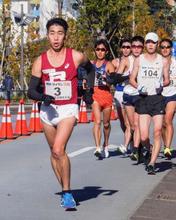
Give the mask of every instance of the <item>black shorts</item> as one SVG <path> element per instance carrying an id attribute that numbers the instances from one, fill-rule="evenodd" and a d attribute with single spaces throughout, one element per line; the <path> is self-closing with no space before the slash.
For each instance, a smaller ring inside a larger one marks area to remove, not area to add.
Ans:
<path id="1" fill-rule="evenodd" d="M 171 95 L 173 96 L 164 96 L 164 100 L 165 106 L 170 102 L 172 101 L 176 101 L 176 95 Z"/>
<path id="2" fill-rule="evenodd" d="M 139 95 L 135 95 L 131 96 L 133 95 L 129 95 L 125 93 L 123 95 L 123 102 L 122 103 L 126 106 L 131 106 L 135 107 L 135 103 L 140 99 L 140 96 Z"/>
<path id="3" fill-rule="evenodd" d="M 165 108 L 164 97 L 161 95 L 152 95 L 150 96 L 139 96 L 141 97 L 138 102 L 137 102 L 135 106 L 136 108 L 136 112 L 139 114 L 147 114 L 151 116 L 160 115 L 166 114 L 165 113 Z"/>

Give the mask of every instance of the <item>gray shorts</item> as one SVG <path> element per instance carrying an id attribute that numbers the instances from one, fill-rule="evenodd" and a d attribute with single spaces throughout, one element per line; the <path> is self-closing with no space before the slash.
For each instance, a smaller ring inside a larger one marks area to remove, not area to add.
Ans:
<path id="1" fill-rule="evenodd" d="M 73 117 L 75 117 L 77 120 L 79 117 L 78 105 L 76 104 L 72 104 L 60 105 L 50 104 L 49 106 L 45 106 L 43 103 L 41 106 L 40 113 L 40 117 L 43 122 L 47 124 L 52 126 L 56 126 L 60 121 L 66 118 Z"/>

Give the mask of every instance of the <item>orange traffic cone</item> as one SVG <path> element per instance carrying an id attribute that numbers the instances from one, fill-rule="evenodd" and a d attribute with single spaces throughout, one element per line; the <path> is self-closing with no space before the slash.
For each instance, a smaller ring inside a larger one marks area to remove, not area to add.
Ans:
<path id="1" fill-rule="evenodd" d="M 12 139 L 16 138 L 13 134 L 13 130 L 12 126 L 11 117 L 9 103 L 10 105 L 9 101 L 6 101 L 5 104 L 2 117 L 2 122 L 0 132 L 0 138 L 3 139 Z"/>
<path id="2" fill-rule="evenodd" d="M 17 118 L 16 122 L 15 133 L 16 134 L 20 136 L 26 135 L 30 135 L 31 134 L 29 131 L 28 132 L 26 119 L 24 106 L 24 101 L 22 98 L 19 103 Z"/>
<path id="3" fill-rule="evenodd" d="M 33 103 L 31 115 L 30 120 L 29 127 L 29 131 L 34 132 L 42 132 L 43 128 L 42 130 L 42 125 L 40 119 L 39 113 L 38 102 L 34 101 Z"/>
<path id="4" fill-rule="evenodd" d="M 78 122 L 81 123 L 89 123 L 89 121 L 87 116 L 86 103 L 82 100 L 84 99 L 81 99 L 80 110 L 79 114 L 79 118 Z"/>
<path id="5" fill-rule="evenodd" d="M 117 120 L 117 113 L 115 112 L 114 103 L 112 104 L 112 108 L 110 120 Z"/>

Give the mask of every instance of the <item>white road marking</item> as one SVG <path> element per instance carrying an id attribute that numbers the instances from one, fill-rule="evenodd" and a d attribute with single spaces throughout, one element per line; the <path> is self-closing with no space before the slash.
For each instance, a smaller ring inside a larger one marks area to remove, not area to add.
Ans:
<path id="1" fill-rule="evenodd" d="M 90 147 L 86 147 L 70 153 L 67 155 L 71 158 L 75 157 L 88 151 L 95 149 L 95 146 L 88 146 Z M 111 150 L 117 149 L 117 145 L 114 145 L 110 144 L 108 148 Z"/>

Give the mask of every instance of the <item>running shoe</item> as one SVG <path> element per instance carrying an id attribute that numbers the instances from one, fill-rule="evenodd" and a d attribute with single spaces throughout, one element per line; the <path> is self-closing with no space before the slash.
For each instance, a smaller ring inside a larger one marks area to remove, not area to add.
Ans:
<path id="1" fill-rule="evenodd" d="M 136 152 L 137 153 L 133 152 L 130 154 L 130 159 L 134 161 L 138 161 L 138 153 Z"/>
<path id="2" fill-rule="evenodd" d="M 146 169 L 149 175 L 155 175 L 156 174 L 154 165 L 148 164 L 150 165 L 147 165 Z"/>
<path id="3" fill-rule="evenodd" d="M 109 152 L 107 147 L 105 147 L 104 150 L 104 157 L 107 158 L 109 157 Z"/>
<path id="4" fill-rule="evenodd" d="M 165 149 L 164 147 L 164 156 L 168 158 L 171 158 L 172 156 L 172 152 L 170 148 L 166 147 Z"/>
<path id="5" fill-rule="evenodd" d="M 65 208 L 66 209 L 72 209 L 76 207 L 76 203 L 73 197 L 72 193 L 63 193 L 63 195 L 61 197 L 61 207 Z"/>
<path id="6" fill-rule="evenodd" d="M 144 162 L 147 166 L 150 161 L 151 153 L 150 154 L 150 149 L 149 149 L 145 147 L 141 150 L 144 150 L 142 152 L 144 160 Z"/>
<path id="7" fill-rule="evenodd" d="M 141 144 L 140 144 L 138 148 L 138 157 L 137 164 L 143 163 L 144 161 L 142 150 L 142 148 L 143 148 Z"/>
<path id="8" fill-rule="evenodd" d="M 98 148 L 94 151 L 94 155 L 99 158 L 102 157 L 102 153 L 100 148 Z"/>
<path id="9" fill-rule="evenodd" d="M 118 146 L 118 150 L 123 154 L 126 154 L 127 153 L 127 149 L 124 145 L 120 144 L 122 145 Z"/>

